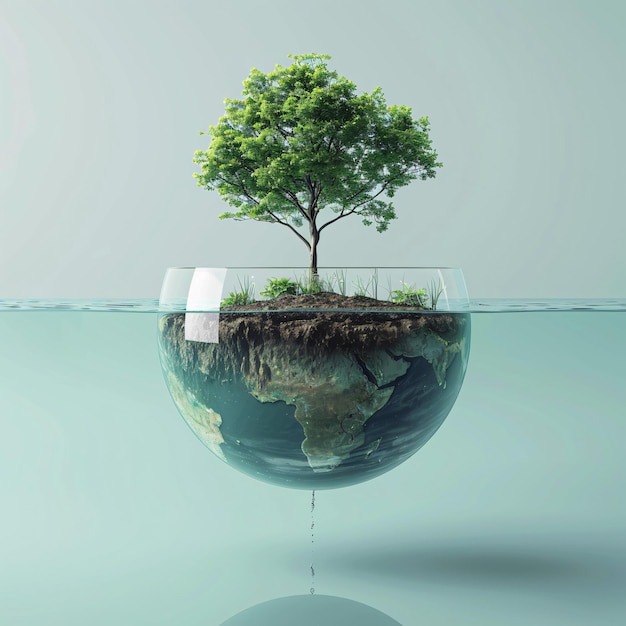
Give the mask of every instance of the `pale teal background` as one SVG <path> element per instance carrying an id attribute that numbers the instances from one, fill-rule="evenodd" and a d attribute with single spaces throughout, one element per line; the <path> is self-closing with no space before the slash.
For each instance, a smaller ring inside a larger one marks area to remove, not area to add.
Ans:
<path id="1" fill-rule="evenodd" d="M 297 1 L 0 0 L 0 297 L 155 297 L 169 265 L 290 265 L 307 263 L 303 245 L 277 226 L 219 222 L 220 200 L 194 186 L 192 153 L 206 143 L 197 133 L 219 118 L 224 97 L 236 97 L 251 66 L 268 71 L 292 52 L 328 52 L 335 68 L 367 92 L 380 84 L 390 103 L 406 104 L 431 118 L 433 140 L 445 165 L 436 179 L 404 189 L 396 197 L 399 219 L 384 236 L 349 222 L 328 231 L 319 251 L 324 265 L 455 265 L 463 268 L 472 297 L 625 297 L 624 85 L 626 5 L 619 0 Z M 192 436 L 172 406 L 159 370 L 152 314 L 2 313 L 0 317 L 0 623 L 21 626 L 218 624 L 246 607 L 280 596 L 306 593 L 309 585 L 309 494 L 262 485 L 225 467 Z M 625 621 L 626 557 L 623 442 L 626 438 L 623 314 L 530 314 L 473 315 L 473 344 L 468 375 L 458 403 L 440 432 L 409 462 L 373 482 L 317 497 L 317 592 L 350 598 L 378 608 L 403 624 L 445 625 L 618 624 Z"/>
<path id="2" fill-rule="evenodd" d="M 369 92 L 380 84 L 390 103 L 411 105 L 416 115 L 430 115 L 433 139 L 444 166 L 436 179 L 401 190 L 396 201 L 399 217 L 386 235 L 347 221 L 327 231 L 319 252 L 322 265 L 447 265 L 463 267 L 473 297 L 624 297 L 626 200 L 623 182 L 625 123 L 626 4 L 620 0 L 328 0 L 218 1 L 81 0 L 0 0 L 0 297 L 157 297 L 164 268 L 173 265 L 305 265 L 307 252 L 297 239 L 279 226 L 220 222 L 215 217 L 224 208 L 217 196 L 194 186 L 192 152 L 207 145 L 198 134 L 223 113 L 223 98 L 240 96 L 241 83 L 253 65 L 267 72 L 277 63 L 288 64 L 287 54 L 315 51 L 332 54 L 331 65 Z"/>

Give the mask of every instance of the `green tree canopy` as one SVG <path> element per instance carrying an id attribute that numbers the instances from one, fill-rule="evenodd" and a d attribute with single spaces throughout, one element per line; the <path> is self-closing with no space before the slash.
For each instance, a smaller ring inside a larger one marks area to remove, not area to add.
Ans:
<path id="1" fill-rule="evenodd" d="M 226 99 L 225 115 L 208 130 L 211 140 L 207 151 L 195 151 L 194 162 L 201 166 L 201 172 L 194 174 L 200 186 L 217 191 L 235 211 L 222 213 L 219 218 L 249 219 L 281 224 L 291 230 L 309 248 L 311 272 L 317 273 L 317 247 L 322 230 L 349 215 L 358 215 L 365 225 L 375 225 L 379 232 L 385 231 L 396 214 L 391 200 L 397 189 L 416 179 L 432 178 L 440 165 L 428 135 L 428 117 L 413 119 L 411 109 L 405 106 L 387 106 L 381 89 L 377 88 L 370 94 L 358 94 L 355 84 L 327 67 L 328 55 L 310 54 L 289 57 L 295 62 L 287 68 L 277 65 L 274 71 L 267 74 L 253 68 L 244 83 L 243 100 Z"/>

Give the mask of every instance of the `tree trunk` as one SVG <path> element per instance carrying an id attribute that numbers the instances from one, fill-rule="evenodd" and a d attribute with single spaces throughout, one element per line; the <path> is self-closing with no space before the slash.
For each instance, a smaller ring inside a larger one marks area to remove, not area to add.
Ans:
<path id="1" fill-rule="evenodd" d="M 320 235 L 316 223 L 316 219 L 318 211 L 315 185 L 312 180 L 310 174 L 306 174 L 305 179 L 306 184 L 309 190 L 309 199 L 308 214 L 310 241 L 310 283 L 312 287 L 318 282 L 318 270 L 317 247 Z"/>
<path id="2" fill-rule="evenodd" d="M 319 232 L 314 222 L 310 222 L 310 275 L 311 283 L 313 286 L 313 281 L 317 279 L 318 273 L 318 268 L 317 247 L 319 240 Z"/>

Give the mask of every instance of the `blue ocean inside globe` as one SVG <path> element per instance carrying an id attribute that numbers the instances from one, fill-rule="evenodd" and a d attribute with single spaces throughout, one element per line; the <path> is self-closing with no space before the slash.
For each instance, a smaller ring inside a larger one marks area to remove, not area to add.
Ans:
<path id="1" fill-rule="evenodd" d="M 163 372 L 173 401 L 190 428 L 210 450 L 229 465 L 257 479 L 282 486 L 303 489 L 327 489 L 347 486 L 369 480 L 399 465 L 425 444 L 442 424 L 454 404 L 462 384 L 467 365 L 470 336 L 470 315 L 462 313 L 371 311 L 272 311 L 264 312 L 226 312 L 205 318 L 206 341 L 190 326 L 204 323 L 201 317 L 177 313 L 162 315 L 159 320 L 159 350 Z"/>

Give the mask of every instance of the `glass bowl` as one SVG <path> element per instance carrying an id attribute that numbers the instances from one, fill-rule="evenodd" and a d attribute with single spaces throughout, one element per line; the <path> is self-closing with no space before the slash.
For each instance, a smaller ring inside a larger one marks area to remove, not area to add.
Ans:
<path id="1" fill-rule="evenodd" d="M 316 274 L 305 268 L 169 268 L 166 273 L 159 302 L 158 341 L 161 365 L 172 400 L 189 427 L 214 454 L 236 469 L 265 482 L 300 489 L 322 489 L 343 487 L 376 477 L 405 461 L 427 442 L 447 417 L 460 391 L 467 366 L 470 343 L 469 301 L 461 269 L 451 268 L 319 268 Z"/>

